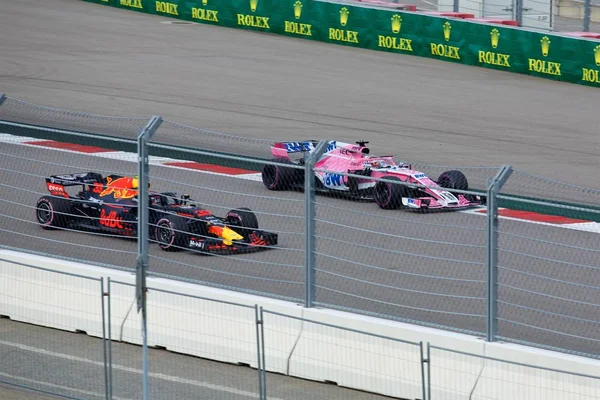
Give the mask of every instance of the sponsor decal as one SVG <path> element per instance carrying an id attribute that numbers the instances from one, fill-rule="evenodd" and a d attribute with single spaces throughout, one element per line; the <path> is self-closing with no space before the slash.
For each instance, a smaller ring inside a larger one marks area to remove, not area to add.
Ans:
<path id="1" fill-rule="evenodd" d="M 587 82 L 596 83 L 600 83 L 600 70 L 591 68 L 582 68 L 582 81 Z M 594 61 L 596 66 L 600 67 L 600 45 L 598 45 L 593 49 L 594 55 Z"/>
<path id="2" fill-rule="evenodd" d="M 510 55 L 496 52 L 492 51 L 488 51 L 478 50 L 478 63 L 483 64 L 492 65 L 510 68 L 510 63 L 509 61 Z M 500 32 L 497 28 L 493 28 L 490 32 L 491 41 L 491 45 L 492 49 L 496 49 L 499 46 Z"/>
<path id="3" fill-rule="evenodd" d="M 108 215 L 103 208 L 99 220 L 99 224 L 103 226 L 112 228 L 123 229 L 122 222 L 123 218 L 118 216 L 116 211 L 111 211 Z"/>
<path id="4" fill-rule="evenodd" d="M 324 184 L 327 186 L 344 186 L 344 181 L 343 176 L 338 174 L 332 173 L 325 173 L 324 176 Z"/>
<path id="5" fill-rule="evenodd" d="M 295 152 L 308 151 L 312 150 L 312 144 L 309 142 L 285 142 L 284 144 L 287 152 Z"/>
<path id="6" fill-rule="evenodd" d="M 306 36 L 312 36 L 312 25 L 304 23 L 298 21 L 294 21 L 286 20 L 284 23 L 284 28 L 285 32 L 297 35 Z M 292 4 L 293 9 L 293 13 L 295 20 L 299 20 L 301 18 L 303 3 L 299 0 Z"/>
<path id="7" fill-rule="evenodd" d="M 237 26 L 245 26 L 262 29 L 270 29 L 269 22 L 269 17 L 260 16 L 256 15 L 248 14 L 237 14 Z M 250 0 L 250 9 L 252 13 L 255 13 L 259 5 L 259 0 Z"/>
<path id="8" fill-rule="evenodd" d="M 132 8 L 142 9 L 143 8 L 141 2 L 141 0 L 120 0 L 120 6 Z M 107 0 L 102 0 L 105 1 L 109 1 Z"/>
<path id="9" fill-rule="evenodd" d="M 460 60 L 459 47 L 447 44 L 437 43 L 430 43 L 430 47 L 431 55 L 440 57 L 453 59 Z M 447 21 L 442 26 L 443 36 L 445 41 L 449 42 L 451 38 L 451 32 L 452 28 L 451 23 Z"/>
<path id="10" fill-rule="evenodd" d="M 219 23 L 218 14 L 218 10 L 211 10 L 204 8 L 199 8 L 191 7 L 192 20 L 193 19 L 204 21 L 215 22 Z M 208 6 L 208 0 L 202 0 L 202 6 Z"/>
<path id="11" fill-rule="evenodd" d="M 61 195 L 65 193 L 65 190 L 63 186 L 61 185 L 48 183 L 47 186 L 48 190 L 52 193 L 54 194 L 56 193 Z"/>
<path id="12" fill-rule="evenodd" d="M 528 61 L 528 70 L 547 75 L 561 76 L 561 63 L 553 62 L 541 59 L 529 58 Z M 541 53 L 543 57 L 547 57 L 549 55 L 550 51 L 551 40 L 547 36 L 543 36 L 540 41 Z"/>
<path id="13" fill-rule="evenodd" d="M 378 47 L 382 48 L 399 50 L 404 51 L 413 52 L 412 45 L 412 40 L 392 35 L 378 35 Z M 391 26 L 390 26 L 392 34 L 399 34 L 401 29 L 402 23 L 402 17 L 398 14 L 394 14 L 391 18 Z"/>
<path id="14" fill-rule="evenodd" d="M 189 243 L 189 247 L 204 249 L 205 247 L 205 243 L 203 239 L 193 238 L 191 238 Z"/>
<path id="15" fill-rule="evenodd" d="M 106 187 L 99 195 L 100 197 L 104 197 L 112 194 L 115 199 L 129 199 L 134 197 L 138 194 L 138 190 L 132 188 L 133 178 L 125 177 L 114 179 L 107 177 Z"/>
<path id="16" fill-rule="evenodd" d="M 178 11 L 178 5 L 173 3 L 166 2 L 160 1 L 156 1 L 156 11 L 165 14 L 179 16 Z"/>
<path id="17" fill-rule="evenodd" d="M 341 42 L 352 43 L 358 44 L 359 42 L 358 32 L 356 31 L 330 27 L 328 36 L 330 40 Z M 350 12 L 347 7 L 342 7 L 339 12 L 340 14 L 339 22 L 342 27 L 346 26 L 349 20 Z"/>

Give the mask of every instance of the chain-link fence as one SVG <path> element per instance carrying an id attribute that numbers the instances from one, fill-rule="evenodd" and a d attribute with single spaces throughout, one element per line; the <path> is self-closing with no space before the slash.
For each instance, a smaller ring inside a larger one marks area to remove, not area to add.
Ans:
<path id="1" fill-rule="evenodd" d="M 148 346 L 154 350 L 149 359 L 146 381 L 148 388 L 147 397 L 154 399 L 170 399 L 221 398 L 228 393 L 245 393 L 254 397 L 260 393 L 258 375 L 243 372 L 239 379 L 232 380 L 229 373 L 220 373 L 217 362 L 258 368 L 258 333 L 256 321 L 256 307 L 247 305 L 204 298 L 188 294 L 180 287 L 181 292 L 173 292 L 155 288 L 149 289 L 148 304 Z M 111 344 L 111 362 L 110 367 L 111 395 L 115 398 L 143 398 L 143 361 L 139 350 L 131 351 L 125 343 L 142 344 L 141 319 L 135 308 L 135 284 L 108 280 L 109 297 L 110 331 L 115 344 Z M 198 359 L 213 360 L 210 364 Z M 187 357 L 177 356 L 184 353 Z M 112 346 L 119 347 L 113 351 Z"/>
<path id="2" fill-rule="evenodd" d="M 45 268 L 20 262 L 3 254 L 0 257 L 0 313 L 4 318 L 0 319 L 0 382 L 38 392 L 55 394 L 65 398 L 76 399 L 104 398 L 108 392 L 108 356 L 106 338 L 104 293 L 105 283 L 103 279 L 54 270 L 52 264 Z M 44 326 L 79 333 L 66 336 L 55 330 L 43 329 Z"/>
<path id="3" fill-rule="evenodd" d="M 189 285 L 159 280 L 149 286 L 147 335 L 150 349 L 146 379 L 140 354 L 141 318 L 136 309 L 136 292 L 134 283 L 75 274 L 41 267 L 32 264 L 55 262 L 51 259 L 37 260 L 31 264 L 20 262 L 20 258 L 5 252 L 0 261 L 0 306 L 2 339 L 0 343 L 0 383 L 70 399 L 139 399 L 145 391 L 150 399 L 247 398 L 284 400 L 313 399 L 377 400 L 387 398 L 418 399 L 463 399 L 502 400 L 518 398 L 591 400 L 600 398 L 600 377 L 595 374 L 594 364 L 556 357 L 541 364 L 537 352 L 456 339 L 454 349 L 398 338 L 395 330 L 384 326 L 374 329 L 363 321 L 321 311 L 285 313 L 262 307 L 193 295 Z"/>
<path id="4" fill-rule="evenodd" d="M 0 107 L 0 115 L 11 122 L 2 121 L 0 204 L 2 247 L 95 264 L 159 278 L 196 283 L 301 303 L 309 308 L 320 306 L 483 336 L 490 341 L 501 339 L 598 358 L 597 312 L 599 283 L 595 280 L 600 250 L 597 238 L 600 191 L 543 178 L 508 167 L 421 165 L 371 154 L 366 143 L 347 144 L 333 141 L 271 142 L 223 134 L 155 119 L 108 127 L 116 118 L 59 112 L 57 128 L 38 125 L 47 109 L 9 98 Z M 131 313 L 144 307 L 144 278 L 134 287 L 124 288 L 122 312 Z M 120 327 L 119 337 L 139 338 L 143 316 L 136 313 L 137 323 Z M 198 145 L 193 148 L 167 144 L 172 136 L 182 140 L 190 135 Z M 67 130 L 76 128 L 83 131 L 117 131 L 121 138 Z M 53 113 L 43 123 L 51 126 Z M 27 112 L 37 115 L 29 121 Z"/>
<path id="5" fill-rule="evenodd" d="M 596 234 L 590 234 L 587 230 L 591 226 L 587 221 L 600 219 L 600 209 L 582 206 L 576 207 L 545 201 L 533 201 L 529 203 L 522 199 L 499 194 L 500 200 L 517 209 L 502 209 L 498 212 L 506 217 L 499 229 L 498 254 L 498 296 L 497 300 L 498 314 L 498 339 L 520 343 L 536 341 L 550 348 L 567 348 L 575 352 L 595 354 L 600 343 L 598 313 L 600 309 L 600 281 L 597 276 L 600 269 L 600 245 Z M 599 193 L 589 193 L 583 197 L 584 190 L 580 189 L 582 201 L 590 204 Z M 534 214 L 535 223 L 522 225 L 519 219 Z M 536 214 L 534 210 L 546 210 L 546 214 Z M 574 229 L 564 230 L 565 225 Z"/>
<path id="6" fill-rule="evenodd" d="M 524 362 L 508 361 L 503 358 L 460 351 L 429 345 L 427 349 L 428 393 L 428 400 L 464 399 L 492 400 L 507 399 L 569 399 L 578 400 L 597 399 L 600 395 L 600 377 L 587 373 L 584 366 L 580 372 L 565 370 L 563 365 L 554 369 L 535 365 L 535 355 L 530 355 Z M 498 352 L 504 351 L 498 348 Z"/>
<path id="7" fill-rule="evenodd" d="M 425 376 L 423 358 L 423 344 L 375 334 L 336 325 L 328 321 L 322 321 L 283 314 L 261 308 L 261 326 L 264 346 L 263 353 L 266 369 L 306 379 L 333 384 L 347 388 L 355 388 L 395 398 L 416 399 L 425 399 Z M 334 390 L 327 386 L 318 386 L 318 392 L 309 395 L 296 393 L 292 396 L 281 387 L 276 379 L 266 379 L 266 398 L 274 397 L 287 400 L 302 398 L 308 400 L 328 398 L 333 400 L 350 398 L 348 392 L 340 389 Z"/>

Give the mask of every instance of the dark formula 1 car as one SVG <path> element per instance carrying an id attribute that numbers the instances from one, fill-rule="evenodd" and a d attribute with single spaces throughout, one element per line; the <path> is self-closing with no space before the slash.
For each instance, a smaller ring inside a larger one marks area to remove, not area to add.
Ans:
<path id="1" fill-rule="evenodd" d="M 479 196 L 454 192 L 451 189 L 469 190 L 468 180 L 462 172 L 455 170 L 443 172 L 435 181 L 422 172 L 412 169 L 411 165 L 406 163 L 396 163 L 392 156 L 379 156 L 371 155 L 366 141 L 359 141 L 354 144 L 330 141 L 327 148 L 315 165 L 316 190 L 320 192 L 340 194 L 353 199 L 372 200 L 382 209 L 396 209 L 400 208 L 424 211 L 437 210 L 459 210 L 483 204 L 485 199 Z M 304 185 L 304 170 L 271 164 L 266 164 L 262 171 L 262 181 L 269 190 L 302 189 Z M 305 156 L 315 150 L 318 141 L 310 140 L 302 142 L 277 142 L 270 148 L 275 160 L 280 163 L 303 165 Z M 302 154 L 298 160 L 292 160 L 292 154 Z M 357 175 L 359 177 L 350 177 L 345 174 Z"/>
<path id="2" fill-rule="evenodd" d="M 97 173 L 88 172 L 79 174 L 57 175 L 46 178 L 46 186 L 52 196 L 45 195 L 39 199 L 36 206 L 36 219 L 44 229 L 63 228 L 102 232 L 132 238 L 137 237 L 138 204 L 137 178 L 115 175 L 103 176 Z M 150 192 L 149 210 L 150 239 L 158 244 L 163 251 L 174 251 L 187 248 L 206 254 L 233 254 L 250 252 L 267 249 L 277 244 L 278 237 L 276 233 L 259 230 L 258 221 L 254 213 L 247 208 L 239 208 L 228 212 L 225 217 L 218 217 L 198 205 L 187 195 L 183 195 L 178 198 L 175 192 Z M 67 187 L 81 187 L 80 191 L 74 195 L 67 194 Z"/>

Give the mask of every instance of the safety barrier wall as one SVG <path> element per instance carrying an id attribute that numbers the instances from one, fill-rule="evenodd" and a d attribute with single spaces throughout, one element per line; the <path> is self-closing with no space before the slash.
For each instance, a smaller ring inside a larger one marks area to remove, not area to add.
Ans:
<path id="1" fill-rule="evenodd" d="M 414 12 L 387 10 L 308 0 L 225 0 L 217 2 L 210 0 L 191 1 L 173 0 L 169 2 L 151 0 L 83 0 L 96 3 L 184 20 L 221 26 L 247 29 L 356 47 L 431 58 L 574 83 L 595 86 L 600 86 L 600 42 L 526 30 L 500 25 L 484 24 Z"/>
<path id="2" fill-rule="evenodd" d="M 71 358 L 56 356 L 64 351 L 65 343 L 58 335 L 38 329 L 34 326 L 50 327 L 71 332 L 85 333 L 94 338 L 106 338 L 105 320 L 106 310 L 103 297 L 106 286 L 102 276 L 91 268 L 60 268 L 60 261 L 46 258 L 44 262 L 33 262 L 27 257 L 12 257 L 13 262 L 6 262 L 5 253 L 0 251 L 0 316 L 28 324 L 26 334 L 21 330 L 13 330 L 6 326 L 1 327 L 0 344 L 0 382 L 8 385 L 22 387 L 37 391 L 48 391 L 61 397 L 75 399 L 83 393 L 106 392 L 108 387 L 108 362 L 106 341 L 88 339 L 85 345 L 71 352 Z M 86 364 L 88 369 L 81 369 L 81 360 L 95 360 Z M 66 385 L 65 376 L 70 382 Z"/>
<path id="3" fill-rule="evenodd" d="M 149 291 L 149 346 L 160 346 L 176 352 L 222 361 L 248 364 L 256 369 L 257 350 L 266 354 L 264 370 L 313 380 L 335 382 L 342 386 L 403 398 L 428 399 L 468 399 L 474 394 L 479 398 L 503 400 L 513 399 L 520 389 L 534 390 L 538 393 L 554 391 L 569 399 L 600 399 L 600 362 L 582 358 L 509 344 L 487 343 L 474 337 L 330 310 L 304 308 L 297 304 L 152 277 L 148 282 Z M 59 274 L 74 274 L 95 279 L 109 279 L 108 289 L 111 336 L 113 340 L 141 344 L 140 319 L 135 309 L 134 276 L 125 272 L 0 249 L 0 272 L 5 281 L 19 280 L 21 285 L 7 285 L 2 295 L 11 299 L 25 285 L 36 285 L 38 297 L 50 305 L 68 301 L 71 294 L 81 290 L 81 282 L 74 280 L 46 279 L 44 285 L 39 285 L 39 277 L 26 272 L 33 268 L 45 268 Z M 83 303 L 78 307 L 59 307 L 57 318 L 48 319 L 29 302 L 24 302 L 22 312 L 17 312 L 4 302 L 0 302 L 0 314 L 9 316 L 18 321 L 34 322 L 38 325 L 72 331 L 79 331 L 87 323 L 76 316 L 85 308 L 88 320 L 103 321 L 104 317 L 100 308 L 102 293 L 97 293 L 97 301 Z M 264 345 L 261 351 L 255 346 L 254 311 L 257 306 L 260 311 Z M 111 373 L 112 386 L 119 381 L 119 370 Z M 430 389 L 431 397 L 422 395 L 424 386 Z M 215 338 L 223 338 L 215 351 Z M 102 337 L 100 332 L 90 331 L 91 335 Z M 423 352 L 425 343 L 430 350 Z M 547 372 L 541 368 L 556 370 Z"/>

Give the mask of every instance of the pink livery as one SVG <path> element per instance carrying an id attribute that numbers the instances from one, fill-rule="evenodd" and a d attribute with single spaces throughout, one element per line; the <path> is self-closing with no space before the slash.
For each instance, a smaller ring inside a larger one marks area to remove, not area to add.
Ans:
<path id="1" fill-rule="evenodd" d="M 371 155 L 366 141 L 357 141 L 355 145 L 331 140 L 325 151 L 314 166 L 315 188 L 318 192 L 339 194 L 352 199 L 371 200 L 384 209 L 411 209 L 424 211 L 433 210 L 457 210 L 485 204 L 485 197 L 455 191 L 469 191 L 468 180 L 462 172 L 455 170 L 444 171 L 437 180 L 433 180 L 424 173 L 413 169 L 409 163 L 396 163 L 392 156 L 377 156 Z M 301 142 L 277 142 L 272 145 L 271 152 L 274 157 L 273 162 L 278 164 L 265 164 L 262 171 L 262 183 L 270 190 L 304 189 L 304 166 L 307 155 L 313 153 L 318 143 L 315 139 Z M 293 160 L 291 155 L 301 155 Z"/>

